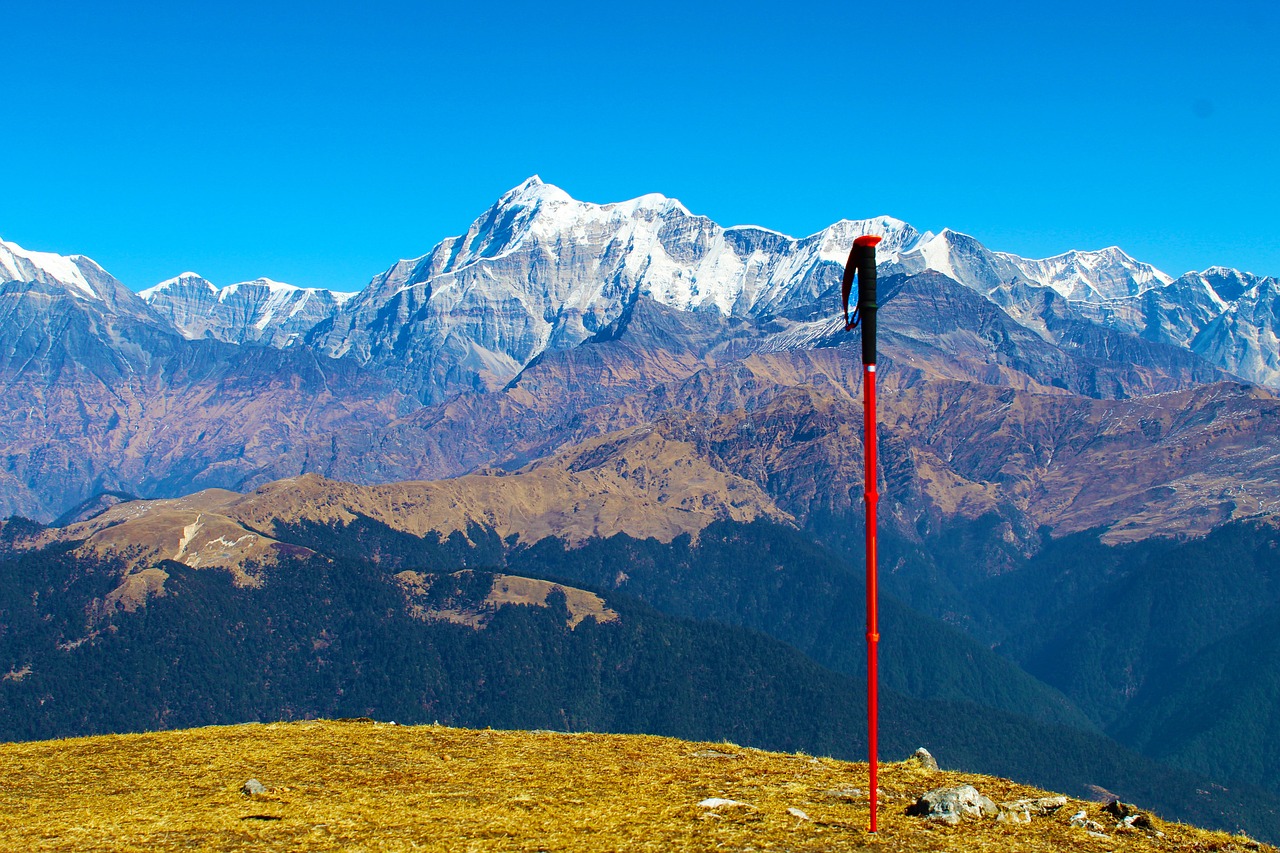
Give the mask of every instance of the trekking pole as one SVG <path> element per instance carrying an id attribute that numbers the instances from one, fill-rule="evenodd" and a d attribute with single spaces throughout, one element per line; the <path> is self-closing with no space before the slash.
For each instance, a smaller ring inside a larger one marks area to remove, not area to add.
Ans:
<path id="1" fill-rule="evenodd" d="M 866 632 L 868 659 L 868 722 L 870 833 L 877 833 L 878 779 L 877 739 L 878 731 L 878 670 L 877 651 L 879 642 L 877 592 L 876 510 L 878 501 L 877 483 L 876 399 L 875 390 L 876 368 L 876 270 L 875 247 L 883 238 L 866 234 L 854 240 L 842 280 L 842 296 L 847 332 L 861 323 L 864 403 L 864 496 L 866 511 Z M 858 287 L 858 298 L 852 318 L 849 313 L 849 298 L 856 273 Z"/>

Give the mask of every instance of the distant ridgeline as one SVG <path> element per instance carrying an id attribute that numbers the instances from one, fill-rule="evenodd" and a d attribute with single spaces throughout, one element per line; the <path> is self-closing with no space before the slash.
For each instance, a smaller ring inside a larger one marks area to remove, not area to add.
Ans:
<path id="1" fill-rule="evenodd" d="M 129 568 L 127 558 L 73 553 L 74 542 L 25 550 L 40 525 L 10 520 L 0 531 L 0 726 L 3 739 L 29 739 L 261 720 L 358 716 L 481 727 L 645 732 L 858 759 L 865 753 L 860 574 L 846 560 L 784 524 L 721 522 L 667 544 L 619 535 L 570 548 L 552 538 L 527 547 L 475 525 L 465 534 L 413 536 L 363 516 L 346 523 L 295 522 L 272 531 L 296 550 L 238 575 L 165 561 L 149 569 Z M 952 552 L 894 540 L 885 544 L 888 588 L 883 627 L 883 754 L 891 759 L 926 744 L 947 766 L 1003 775 L 1074 793 L 1096 785 L 1173 817 L 1280 839 L 1280 798 L 1271 763 L 1249 761 L 1236 737 L 1241 731 L 1264 757 L 1277 743 L 1263 722 L 1276 699 L 1274 605 L 1269 605 L 1274 530 L 1264 525 L 1234 523 L 1200 541 L 1155 540 L 1109 548 L 1087 534 L 1047 544 L 1038 555 L 993 578 L 964 560 L 965 536 L 957 534 Z M 1186 661 L 1170 650 L 1172 625 L 1188 625 L 1194 650 Z M 926 609 L 967 625 L 974 634 L 1000 643 L 1003 654 L 926 614 Z M 1114 707 L 1114 679 L 1142 679 L 1126 707 Z M 1224 716 L 1188 713 L 1223 695 L 1239 697 Z M 926 594 L 896 580 L 928 572 L 937 580 Z M 1222 573 L 1196 571 L 1214 553 Z M 1084 613 L 1098 614 L 1087 632 L 1079 623 Z"/>

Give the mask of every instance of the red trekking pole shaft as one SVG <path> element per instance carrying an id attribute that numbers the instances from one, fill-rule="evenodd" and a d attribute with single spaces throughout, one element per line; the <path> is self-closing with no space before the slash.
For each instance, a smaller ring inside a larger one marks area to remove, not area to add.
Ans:
<path id="1" fill-rule="evenodd" d="M 877 832 L 878 776 L 878 646 L 877 533 L 877 446 L 876 423 L 876 367 L 874 363 L 864 365 L 865 462 L 864 496 L 866 512 L 866 592 L 867 604 L 866 629 L 868 664 L 868 716 L 870 815 L 870 832 Z"/>
<path id="2" fill-rule="evenodd" d="M 850 253 L 842 284 L 847 330 L 861 323 L 864 403 L 864 497 L 866 513 L 866 631 L 868 662 L 868 727 L 870 832 L 877 832 L 878 790 L 878 615 L 876 517 L 878 498 L 876 408 L 876 273 L 875 246 L 882 238 L 868 235 L 856 239 Z M 849 317 L 848 304 L 855 273 L 858 285 L 858 300 L 853 319 Z"/>

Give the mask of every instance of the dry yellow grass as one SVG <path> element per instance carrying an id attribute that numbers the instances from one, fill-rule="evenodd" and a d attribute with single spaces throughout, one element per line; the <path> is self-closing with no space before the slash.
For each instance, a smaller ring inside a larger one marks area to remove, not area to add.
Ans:
<path id="1" fill-rule="evenodd" d="M 483 731 L 359 722 L 315 721 L 0 745 L 0 850 L 138 851 L 267 849 L 296 851 L 525 850 L 796 850 L 952 851 L 1273 850 L 1244 839 L 1155 820 L 1163 839 L 1135 829 L 1119 833 L 1099 805 L 1073 801 L 1057 814 L 1018 826 L 984 820 L 948 827 L 905 815 L 905 807 L 926 789 L 969 782 L 997 801 L 1044 795 L 1039 791 L 995 778 L 924 770 L 912 762 L 883 765 L 880 833 L 868 835 L 865 765 L 648 736 Z M 1105 840 L 1068 825 L 1069 814 L 1083 808 L 1108 829 Z M 712 796 L 740 801 L 750 806 L 712 809 L 697 804 Z M 267 794 L 246 797 L 240 789 L 252 777 L 267 787 Z M 852 787 L 861 793 L 851 798 L 836 795 Z"/>

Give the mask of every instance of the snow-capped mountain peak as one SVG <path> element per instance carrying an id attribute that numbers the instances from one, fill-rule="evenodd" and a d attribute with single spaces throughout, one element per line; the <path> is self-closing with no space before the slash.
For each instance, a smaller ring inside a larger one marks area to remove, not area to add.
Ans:
<path id="1" fill-rule="evenodd" d="M 1095 302 L 1099 301 L 1135 297 L 1150 289 L 1169 285 L 1175 279 L 1149 264 L 1138 261 L 1114 245 L 1100 250 L 1090 251 L 1073 250 L 1044 259 L 1029 259 L 1002 252 L 992 253 L 1014 266 L 1029 282 L 1051 288 L 1070 300 Z"/>
<path id="2" fill-rule="evenodd" d="M 1259 284 L 1267 279 L 1247 272 L 1218 266 L 1213 266 L 1199 273 L 1188 273 L 1195 276 L 1220 299 L 1226 302 L 1232 302 L 1251 292 L 1256 293 Z"/>
<path id="3" fill-rule="evenodd" d="M 197 273 L 188 271 L 161 282 L 149 288 L 139 291 L 139 295 L 144 301 L 151 302 L 160 294 L 177 288 L 190 287 L 207 290 L 216 294 L 219 288 Z"/>
<path id="4" fill-rule="evenodd" d="M 45 284 L 56 284 L 67 288 L 72 295 L 80 298 L 98 300 L 102 297 L 89 282 L 79 264 L 89 264 L 101 271 L 97 264 L 82 256 L 64 256 L 48 252 L 29 251 L 14 243 L 0 240 L 0 281 L 39 281 Z"/>
<path id="5" fill-rule="evenodd" d="M 533 175 L 501 196 L 493 205 L 493 209 L 534 209 L 544 205 L 552 206 L 575 203 L 569 195 L 558 187 L 543 182 L 537 175 Z"/>
<path id="6" fill-rule="evenodd" d="M 1024 279 L 1016 269 L 987 249 L 974 237 L 945 227 L 936 234 L 925 232 L 912 242 L 905 245 L 896 256 L 887 255 L 883 263 L 887 271 L 914 274 L 930 271 L 938 272 L 984 294 L 988 294 L 1012 279 Z"/>
<path id="7" fill-rule="evenodd" d="M 867 219 L 855 220 L 842 219 L 808 239 L 819 238 L 820 244 L 819 252 L 822 259 L 842 264 L 846 263 L 852 243 L 858 236 L 875 235 L 883 238 L 877 249 L 877 255 L 880 263 L 895 263 L 903 253 L 915 247 L 922 241 L 934 237 L 931 233 L 922 234 L 906 222 L 890 216 L 883 215 Z"/>
<path id="8" fill-rule="evenodd" d="M 315 292 L 315 289 L 302 288 L 295 285 L 280 282 L 263 277 L 249 281 L 234 283 L 218 290 L 218 301 L 225 301 L 245 289 L 254 288 L 263 289 L 274 297 L 279 298 L 289 298 L 297 294 L 307 292 Z"/>
<path id="9" fill-rule="evenodd" d="M 925 268 L 942 273 L 953 279 L 967 283 L 965 274 L 961 272 L 956 261 L 958 255 L 970 253 L 976 240 L 949 228 L 945 228 L 937 234 L 919 243 L 918 250 L 925 263 Z"/>
<path id="10" fill-rule="evenodd" d="M 295 342 L 319 322 L 333 315 L 341 305 L 355 296 L 354 292 L 337 293 L 317 288 L 303 288 L 264 277 L 219 288 L 196 273 L 187 272 L 140 292 L 139 296 L 161 315 L 167 317 L 188 339 L 211 337 L 235 343 L 254 342 L 285 346 Z"/>
<path id="11" fill-rule="evenodd" d="M 675 213 L 688 217 L 693 215 L 679 200 L 670 198 L 658 193 L 650 193 L 622 202 L 599 205 L 589 205 L 603 212 L 608 213 L 615 217 L 632 217 L 643 214 L 656 215 L 662 215 L 668 213 Z"/>

